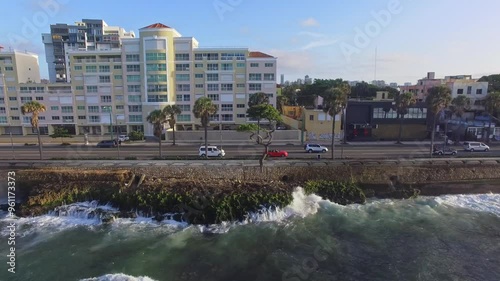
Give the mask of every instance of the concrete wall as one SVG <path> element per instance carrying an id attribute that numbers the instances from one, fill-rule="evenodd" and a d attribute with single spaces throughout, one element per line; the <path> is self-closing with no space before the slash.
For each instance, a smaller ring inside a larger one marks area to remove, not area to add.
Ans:
<path id="1" fill-rule="evenodd" d="M 215 130 L 208 130 L 208 142 L 215 144 L 220 144 L 221 140 L 221 132 L 222 134 L 222 143 L 235 142 L 244 142 L 249 141 L 250 133 L 233 131 L 234 130 L 225 130 L 221 131 Z M 204 130 L 198 131 L 176 131 L 176 142 L 180 142 L 201 143 L 204 138 Z M 273 136 L 273 142 L 295 142 L 300 141 L 300 130 L 276 130 Z M 168 131 L 166 135 L 167 141 L 173 140 L 173 135 L 172 131 Z"/>
<path id="2" fill-rule="evenodd" d="M 372 129 L 372 135 L 374 139 L 383 140 L 394 140 L 398 139 L 399 131 L 399 124 L 379 124 L 378 129 Z M 423 124 L 403 124 L 402 135 L 402 139 L 409 139 L 413 140 L 418 139 L 424 139 L 427 135 L 427 125 Z"/>

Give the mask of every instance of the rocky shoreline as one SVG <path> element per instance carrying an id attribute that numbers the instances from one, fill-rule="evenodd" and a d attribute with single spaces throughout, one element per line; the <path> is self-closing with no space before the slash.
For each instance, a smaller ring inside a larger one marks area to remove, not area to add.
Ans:
<path id="1" fill-rule="evenodd" d="M 500 193 L 500 170 L 497 165 L 473 165 L 451 166 L 444 165 L 400 166 L 372 166 L 347 165 L 341 166 L 285 167 L 265 167 L 264 173 L 257 167 L 151 167 L 86 169 L 61 167 L 23 169 L 16 171 L 17 189 L 17 199 L 21 201 L 16 209 L 18 216 L 35 216 L 45 214 L 56 209 L 61 205 L 96 200 L 101 204 L 109 203 L 121 211 L 114 216 L 121 217 L 129 217 L 138 212 L 160 221 L 165 219 L 165 214 L 170 214 L 170 219 L 197 224 L 208 224 L 241 220 L 250 212 L 256 212 L 263 208 L 283 208 L 293 201 L 292 192 L 298 186 L 302 186 L 307 194 L 314 193 L 339 204 L 364 203 L 366 198 L 409 198 L 421 195 L 428 195 L 484 193 Z M 6 171 L 2 171 L 2 176 L 8 175 Z"/>

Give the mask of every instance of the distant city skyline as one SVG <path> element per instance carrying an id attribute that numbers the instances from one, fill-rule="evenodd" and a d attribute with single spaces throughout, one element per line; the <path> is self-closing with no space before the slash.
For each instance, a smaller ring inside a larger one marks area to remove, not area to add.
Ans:
<path id="1" fill-rule="evenodd" d="M 268 53 L 278 58 L 278 75 L 285 74 L 285 80 L 302 78 L 306 75 L 318 79 L 338 78 L 363 81 L 381 80 L 402 84 L 409 82 L 414 83 L 429 71 L 433 71 L 439 76 L 467 74 L 475 78 L 499 72 L 500 56 L 497 51 L 499 38 L 491 35 L 492 28 L 500 25 L 496 12 L 500 9 L 500 1 L 486 0 L 467 5 L 457 5 L 457 1 L 445 0 L 441 1 L 379 0 L 360 2 L 332 1 L 316 1 L 314 6 L 304 1 L 268 2 L 263 0 L 247 1 L 216 0 L 212 1 L 156 1 L 140 2 L 100 1 L 42 0 L 36 1 L 18 1 L 9 3 L 8 12 L 3 15 L 3 23 L 0 29 L 0 45 L 7 50 L 11 48 L 38 54 L 42 78 L 49 78 L 41 34 L 50 32 L 50 25 L 58 23 L 73 23 L 83 18 L 104 20 L 109 26 L 119 26 L 137 33 L 139 29 L 152 23 L 159 22 L 174 28 L 184 36 L 192 36 L 202 43 L 202 47 L 221 46 L 244 46 Z"/>

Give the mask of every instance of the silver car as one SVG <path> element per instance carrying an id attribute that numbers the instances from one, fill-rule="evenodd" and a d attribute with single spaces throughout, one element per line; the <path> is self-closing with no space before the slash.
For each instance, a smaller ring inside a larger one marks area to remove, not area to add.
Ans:
<path id="1" fill-rule="evenodd" d="M 324 146 L 317 144 L 306 144 L 304 147 L 305 151 L 309 153 L 317 152 L 321 152 L 324 153 L 328 151 L 328 148 Z"/>

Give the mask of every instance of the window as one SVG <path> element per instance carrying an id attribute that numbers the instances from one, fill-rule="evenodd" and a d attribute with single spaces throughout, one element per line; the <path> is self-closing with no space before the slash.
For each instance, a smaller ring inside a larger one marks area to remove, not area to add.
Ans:
<path id="1" fill-rule="evenodd" d="M 110 96 L 101 96 L 101 102 L 105 103 L 109 103 L 112 102 L 112 97 Z"/>
<path id="2" fill-rule="evenodd" d="M 11 111 L 15 111 L 20 110 L 16 107 L 11 107 L 10 109 Z"/>
<path id="3" fill-rule="evenodd" d="M 245 104 L 237 104 L 237 108 L 245 108 Z"/>
<path id="4" fill-rule="evenodd" d="M 117 80 L 122 80 L 122 75 L 114 75 L 114 79 Z"/>
<path id="5" fill-rule="evenodd" d="M 81 120 L 86 120 L 86 116 L 78 116 L 78 119 Z"/>
<path id="6" fill-rule="evenodd" d="M 221 70 L 226 71 L 232 71 L 233 69 L 233 64 L 231 63 L 222 63 L 221 66 Z"/>
<path id="7" fill-rule="evenodd" d="M 74 122 L 74 117 L 72 116 L 62 116 L 63 122 Z"/>
<path id="8" fill-rule="evenodd" d="M 262 80 L 262 75 L 260 74 L 250 73 L 249 76 L 249 80 L 252 81 L 258 81 Z"/>
<path id="9" fill-rule="evenodd" d="M 268 73 L 264 74 L 264 80 L 267 81 L 274 81 L 275 79 L 275 75 L 272 73 Z"/>
<path id="10" fill-rule="evenodd" d="M 245 84 L 237 84 L 237 88 L 245 88 Z"/>
<path id="11" fill-rule="evenodd" d="M 190 95 L 189 94 L 187 95 L 183 95 L 183 101 L 190 101 Z"/>
<path id="12" fill-rule="evenodd" d="M 93 123 L 99 123 L 100 121 L 100 117 L 98 116 L 89 116 L 90 122 Z"/>
<path id="13" fill-rule="evenodd" d="M 177 84 L 176 86 L 176 90 L 179 91 L 190 91 L 190 84 Z"/>
<path id="14" fill-rule="evenodd" d="M 1 114 L 5 114 L 6 112 L 6 108 L 4 107 L 0 107 L 0 112 Z"/>
<path id="15" fill-rule="evenodd" d="M 309 119 L 310 121 L 314 121 L 314 115 L 309 115 Z"/>
<path id="16" fill-rule="evenodd" d="M 195 88 L 196 88 L 200 89 L 201 87 L 201 89 L 204 88 L 204 84 L 195 84 Z"/>
<path id="17" fill-rule="evenodd" d="M 233 89 L 233 84 L 221 84 L 221 90 L 224 91 L 232 91 Z"/>
<path id="18" fill-rule="evenodd" d="M 21 103 L 26 103 L 30 101 L 32 101 L 32 97 L 21 97 Z"/>
<path id="19" fill-rule="evenodd" d="M 141 92 L 140 90 L 141 86 L 139 85 L 128 85 L 127 87 L 127 91 L 130 92 Z"/>
<path id="20" fill-rule="evenodd" d="M 59 109 L 59 107 L 57 106 L 52 106 L 50 107 L 52 111 L 58 111 Z"/>
<path id="21" fill-rule="evenodd" d="M 142 112 L 142 105 L 129 105 L 128 107 L 128 111 L 131 112 Z"/>
<path id="22" fill-rule="evenodd" d="M 157 74 L 155 75 L 148 75 L 147 78 L 147 82 L 167 82 L 167 75 L 165 74 Z"/>
<path id="23" fill-rule="evenodd" d="M 245 68 L 245 63 L 237 63 L 236 66 L 238 68 Z"/>
<path id="24" fill-rule="evenodd" d="M 110 76 L 108 75 L 104 76 L 99 76 L 99 82 L 102 83 L 110 83 L 111 81 Z"/>
<path id="25" fill-rule="evenodd" d="M 19 120 L 21 119 L 17 116 L 12 116 L 12 118 L 11 116 L 12 120 Z"/>
<path id="26" fill-rule="evenodd" d="M 472 94 L 472 88 L 473 87 L 469 86 L 467 88 L 467 93 L 468 95 Z"/>
<path id="27" fill-rule="evenodd" d="M 246 118 L 246 115 L 244 114 L 237 114 L 237 118 Z"/>
<path id="28" fill-rule="evenodd" d="M 126 57 L 126 61 L 129 62 L 139 62 L 140 60 L 139 54 L 127 54 Z"/>
<path id="29" fill-rule="evenodd" d="M 219 75 L 216 73 L 208 73 L 207 75 L 206 73 L 207 81 L 218 81 L 219 79 Z"/>
<path id="30" fill-rule="evenodd" d="M 128 102 L 141 102 L 141 96 L 139 95 L 129 95 L 128 98 Z"/>
<path id="31" fill-rule="evenodd" d="M 46 120 L 45 116 L 39 116 L 39 118 L 38 116 L 39 120 Z"/>
<path id="32" fill-rule="evenodd" d="M 80 65 L 75 65 L 74 68 L 75 71 L 82 70 L 82 66 Z"/>
<path id="33" fill-rule="evenodd" d="M 203 74 L 195 74 L 195 78 L 203 78 Z"/>
<path id="34" fill-rule="evenodd" d="M 166 64 L 147 64 L 147 70 L 150 71 L 166 71 Z"/>
<path id="35" fill-rule="evenodd" d="M 221 111 L 233 111 L 233 104 L 222 104 L 221 107 Z"/>
<path id="36" fill-rule="evenodd" d="M 183 99 L 183 95 L 176 95 L 176 100 L 177 102 L 181 102 Z"/>
<path id="37" fill-rule="evenodd" d="M 127 75 L 127 82 L 140 82 L 141 80 L 141 79 L 140 75 Z"/>
<path id="38" fill-rule="evenodd" d="M 17 97 L 9 97 L 9 101 L 17 101 Z"/>
<path id="39" fill-rule="evenodd" d="M 196 63 L 195 66 L 195 68 L 202 68 L 205 66 L 201 63 Z"/>
<path id="40" fill-rule="evenodd" d="M 233 115 L 231 114 L 222 114 L 221 117 L 222 118 L 221 121 L 233 121 Z"/>
<path id="41" fill-rule="evenodd" d="M 75 86 L 76 90 L 84 90 L 84 86 L 76 86 L 76 88 Z"/>
<path id="42" fill-rule="evenodd" d="M 175 54 L 175 60 L 178 61 L 189 61 L 189 54 L 187 53 L 181 53 L 179 54 Z"/>
<path id="43" fill-rule="evenodd" d="M 114 67 L 112 67 L 116 70 L 118 70 L 122 69 L 122 66 L 120 65 L 114 65 Z"/>
<path id="44" fill-rule="evenodd" d="M 130 72 L 140 72 L 140 65 L 127 65 L 127 71 Z"/>
<path id="45" fill-rule="evenodd" d="M 190 81 L 190 74 L 176 74 L 176 81 Z"/>
<path id="46" fill-rule="evenodd" d="M 89 73 L 97 72 L 97 66 L 95 66 L 87 65 L 86 68 L 86 72 Z"/>
<path id="47" fill-rule="evenodd" d="M 218 64 L 207 64 L 207 70 L 212 71 L 217 71 L 218 69 Z"/>
<path id="48" fill-rule="evenodd" d="M 15 92 L 16 91 L 16 87 L 14 86 L 8 86 L 7 89 L 8 92 Z"/>
<path id="49" fill-rule="evenodd" d="M 217 84 L 207 84 L 207 91 L 219 91 L 219 85 Z"/>
<path id="50" fill-rule="evenodd" d="M 146 60 L 149 61 L 162 60 L 166 60 L 166 53 L 146 53 Z"/>
<path id="51" fill-rule="evenodd" d="M 5 103 L 5 99 L 2 97 L 0 97 L 0 104 L 4 104 Z"/>
<path id="52" fill-rule="evenodd" d="M 101 112 L 104 113 L 111 113 L 112 111 L 112 107 L 110 106 L 101 106 Z"/>
<path id="53" fill-rule="evenodd" d="M 457 94 L 459 94 L 459 95 L 464 93 L 464 89 L 457 89 Z"/>
<path id="54" fill-rule="evenodd" d="M 178 105 L 178 107 L 179 107 L 181 111 L 185 111 L 190 112 L 191 110 L 190 105 Z"/>
<path id="55" fill-rule="evenodd" d="M 482 89 L 476 89 L 476 95 L 481 95 L 482 93 Z"/>
<path id="56" fill-rule="evenodd" d="M 122 105 L 117 105 L 115 106 L 116 110 L 123 110 L 124 108 L 124 106 Z"/>
<path id="57" fill-rule="evenodd" d="M 219 94 L 208 94 L 207 96 L 213 101 L 219 101 Z"/>
<path id="58" fill-rule="evenodd" d="M 260 84 L 249 84 L 249 90 L 252 91 L 261 91 L 262 85 Z"/>
<path id="59" fill-rule="evenodd" d="M 77 106 L 77 110 L 85 110 L 85 106 Z"/>
<path id="60" fill-rule="evenodd" d="M 190 69 L 190 65 L 188 64 L 176 64 L 176 71 L 189 71 Z"/>
<path id="61" fill-rule="evenodd" d="M 99 66 L 99 72 L 110 72 L 110 66 L 108 65 L 103 65 Z"/>
<path id="62" fill-rule="evenodd" d="M 272 63 L 265 63 L 265 67 L 272 67 L 275 65 Z"/>
<path id="63" fill-rule="evenodd" d="M 52 116 L 51 119 L 54 120 L 60 120 L 60 116 Z"/>
<path id="64" fill-rule="evenodd" d="M 177 117 L 177 121 L 182 122 L 190 122 L 191 120 L 191 115 L 189 114 L 179 114 Z"/>
<path id="65" fill-rule="evenodd" d="M 147 91 L 150 92 L 167 92 L 167 85 L 148 85 L 147 87 Z"/>
<path id="66" fill-rule="evenodd" d="M 148 95 L 148 102 L 168 102 L 168 95 Z"/>
<path id="67" fill-rule="evenodd" d="M 98 113 L 99 111 L 99 107 L 97 106 L 88 106 L 88 112 L 91 113 Z"/>
<path id="68" fill-rule="evenodd" d="M 259 67 L 259 63 L 250 63 L 250 67 Z"/>
<path id="69" fill-rule="evenodd" d="M 87 92 L 90 93 L 97 93 L 98 91 L 98 87 L 96 86 L 87 86 Z"/>
<path id="70" fill-rule="evenodd" d="M 13 71 L 13 67 L 9 66 L 4 68 L 6 69 L 4 70 L 9 71 Z"/>
<path id="71" fill-rule="evenodd" d="M 73 113 L 73 107 L 71 106 L 61 106 L 61 112 L 64 113 Z"/>
<path id="72" fill-rule="evenodd" d="M 218 53 L 207 53 L 209 54 L 204 54 L 205 57 L 206 55 L 207 60 L 218 60 L 219 58 Z"/>

